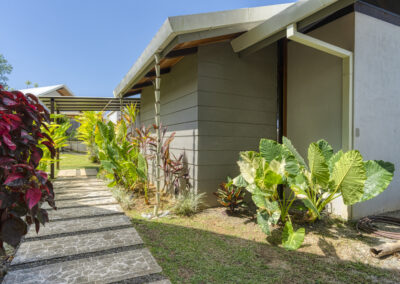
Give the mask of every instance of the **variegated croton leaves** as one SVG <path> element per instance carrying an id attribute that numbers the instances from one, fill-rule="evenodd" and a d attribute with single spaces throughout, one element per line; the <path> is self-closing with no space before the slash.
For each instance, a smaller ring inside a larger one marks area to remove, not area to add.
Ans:
<path id="1" fill-rule="evenodd" d="M 5 242 L 13 246 L 17 246 L 22 236 L 27 233 L 27 225 L 34 224 L 38 232 L 40 224 L 44 224 L 49 220 L 46 210 L 39 208 L 43 202 L 48 202 L 51 207 L 55 208 L 53 187 L 46 173 L 36 169 L 43 154 L 42 150 L 38 147 L 39 143 L 46 145 L 54 156 L 53 141 L 49 136 L 41 131 L 41 126 L 46 127 L 42 122 L 50 122 L 49 114 L 34 95 L 25 95 L 17 91 L 7 92 L 0 85 L 0 211 L 0 249 L 3 249 L 3 243 Z"/>

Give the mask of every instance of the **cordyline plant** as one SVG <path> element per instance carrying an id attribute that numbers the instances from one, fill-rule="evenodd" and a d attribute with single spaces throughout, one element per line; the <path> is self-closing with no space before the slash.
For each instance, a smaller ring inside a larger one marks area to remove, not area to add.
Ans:
<path id="1" fill-rule="evenodd" d="M 29 94 L 25 95 L 17 91 L 10 92 L 6 91 L 0 85 L 0 191 L 0 249 L 4 251 L 3 244 L 5 242 L 15 247 L 20 241 L 22 236 L 27 233 L 27 225 L 34 224 L 38 233 L 40 225 L 48 221 L 47 211 L 39 207 L 43 202 L 47 202 L 51 207 L 55 208 L 53 187 L 46 173 L 37 169 L 44 152 L 38 145 L 39 141 L 54 155 L 53 141 L 47 134 L 40 131 L 44 121 L 49 122 L 49 114 L 34 95 Z"/>
<path id="2" fill-rule="evenodd" d="M 178 158 L 170 152 L 170 146 L 175 137 L 175 131 L 168 137 L 166 135 L 167 131 L 167 127 L 163 127 L 162 125 L 160 126 L 161 130 L 161 164 L 160 166 L 163 172 L 163 192 L 168 192 L 175 197 L 181 191 L 185 189 L 189 189 L 190 185 L 189 179 L 189 175 L 185 167 L 183 160 L 183 153 Z M 157 141 L 153 140 L 148 143 L 152 146 L 151 150 L 156 152 L 156 142 Z M 157 125 L 153 125 L 153 129 L 157 129 Z"/>
<path id="3" fill-rule="evenodd" d="M 259 152 L 242 152 L 239 163 L 241 174 L 233 182 L 238 186 L 244 186 L 252 194 L 252 198 L 258 209 L 257 221 L 266 234 L 270 234 L 270 225 L 278 223 L 279 219 L 286 224 L 283 233 L 283 246 L 288 249 L 297 249 L 301 244 L 304 238 L 304 227 L 294 232 L 289 214 L 290 207 L 296 198 L 301 199 L 308 210 L 308 221 L 313 222 L 320 217 L 320 213 L 324 210 L 327 204 L 337 198 L 342 197 L 344 204 L 351 205 L 371 199 L 378 195 L 386 189 L 392 180 L 394 169 L 394 165 L 388 162 L 380 161 L 364 161 L 359 151 L 353 150 L 346 152 L 341 151 L 334 153 L 332 148 L 324 139 L 310 144 L 308 151 L 308 166 L 289 140 L 285 136 L 282 145 L 273 140 L 263 139 L 260 142 Z M 283 185 L 289 190 L 284 190 L 282 199 L 278 194 L 277 185 Z"/>

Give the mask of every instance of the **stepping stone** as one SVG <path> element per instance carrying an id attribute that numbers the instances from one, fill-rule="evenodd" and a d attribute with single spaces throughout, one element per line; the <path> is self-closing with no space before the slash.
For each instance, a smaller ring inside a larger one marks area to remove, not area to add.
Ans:
<path id="1" fill-rule="evenodd" d="M 79 192 L 65 192 L 61 194 L 59 193 L 55 195 L 55 200 L 60 200 L 73 199 L 84 198 L 103 197 L 108 197 L 112 196 L 111 192 L 109 191 L 83 191 Z"/>
<path id="2" fill-rule="evenodd" d="M 101 205 L 108 204 L 115 204 L 117 203 L 114 197 L 110 196 L 111 197 L 94 197 L 85 199 L 67 200 L 61 201 L 56 201 L 56 207 L 61 209 L 62 208 L 70 207 L 91 206 Z M 46 203 L 42 204 L 42 208 L 46 209 L 50 209 L 51 207 Z"/>
<path id="3" fill-rule="evenodd" d="M 60 170 L 58 173 L 57 177 L 74 177 L 78 174 L 75 173 L 77 172 L 76 169 L 70 169 L 68 170 Z"/>
<path id="4" fill-rule="evenodd" d="M 19 283 L 29 284 L 44 283 L 60 284 L 63 283 L 108 283 L 126 280 L 161 272 L 161 268 L 156 262 L 147 249 L 138 249 L 108 254 L 55 263 L 29 268 L 14 270 L 9 271 L 2 282 L 6 284 Z"/>
<path id="5" fill-rule="evenodd" d="M 115 214 L 119 213 L 123 214 L 122 208 L 117 204 L 112 204 L 108 205 L 98 205 L 94 207 L 71 208 L 60 209 L 56 210 L 47 210 L 50 221 L 54 220 L 75 218 L 87 216 L 101 216 Z"/>
<path id="6" fill-rule="evenodd" d="M 69 186 L 71 187 L 60 188 L 58 187 L 54 188 L 54 192 L 57 194 L 72 193 L 87 192 L 102 191 L 106 191 L 110 192 L 109 188 L 105 186 L 84 186 L 86 187 L 80 186 L 76 187 L 74 186 Z"/>
<path id="7" fill-rule="evenodd" d="M 84 169 L 80 169 L 80 175 L 83 176 L 97 176 L 97 169 L 92 169 L 86 168 Z"/>
<path id="8" fill-rule="evenodd" d="M 11 264 L 13 265 L 51 259 L 54 258 L 94 252 L 116 248 L 142 244 L 143 242 L 134 228 L 128 228 L 106 231 L 80 235 L 62 237 L 44 240 L 28 241 L 23 242 L 18 249 L 16 254 Z"/>
<path id="9" fill-rule="evenodd" d="M 36 232 L 34 226 L 31 226 L 25 238 L 27 239 L 31 238 L 64 234 L 86 231 L 123 226 L 131 226 L 131 223 L 128 217 L 124 215 L 112 215 L 110 216 L 103 216 L 99 217 L 78 219 L 61 221 L 51 222 L 47 223 L 46 226 L 41 226 L 38 235 Z"/>

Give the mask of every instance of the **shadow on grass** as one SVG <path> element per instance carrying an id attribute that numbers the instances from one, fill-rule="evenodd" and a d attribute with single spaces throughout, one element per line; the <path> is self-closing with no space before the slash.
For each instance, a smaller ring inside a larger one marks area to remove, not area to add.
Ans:
<path id="1" fill-rule="evenodd" d="M 337 255 L 334 246 L 321 239 L 318 244 L 328 257 L 297 251 L 287 251 L 279 247 L 231 236 L 223 235 L 208 231 L 163 223 L 159 221 L 150 221 L 139 219 L 132 219 L 133 224 L 158 262 L 162 267 L 165 274 L 170 278 L 173 283 L 339 283 L 397 283 L 400 278 L 400 273 L 396 270 L 378 268 L 363 263 L 340 260 Z"/>

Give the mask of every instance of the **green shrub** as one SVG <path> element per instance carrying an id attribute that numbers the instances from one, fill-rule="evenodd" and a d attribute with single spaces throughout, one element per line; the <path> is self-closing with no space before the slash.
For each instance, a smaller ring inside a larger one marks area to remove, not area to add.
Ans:
<path id="1" fill-rule="evenodd" d="M 244 206 L 243 200 L 244 198 L 244 194 L 245 192 L 242 187 L 238 187 L 233 184 L 233 181 L 229 176 L 226 183 L 221 183 L 219 187 L 215 193 L 213 194 L 217 196 L 217 201 L 223 206 L 227 208 L 231 213 L 235 213 L 235 211 L 239 208 Z"/>
<path id="2" fill-rule="evenodd" d="M 135 204 L 133 196 L 133 193 L 122 188 L 116 187 L 115 186 L 112 190 L 112 194 L 116 200 L 120 203 L 121 207 L 126 210 L 130 210 L 134 208 Z"/>
<path id="3" fill-rule="evenodd" d="M 195 194 L 197 193 L 190 192 L 187 192 L 183 193 L 178 197 L 176 202 L 172 210 L 175 214 L 185 216 L 190 216 L 200 211 L 201 207 L 205 204 L 204 201 L 205 193 Z"/>

